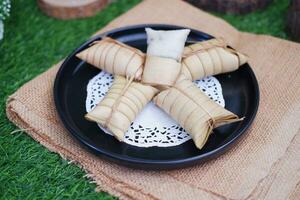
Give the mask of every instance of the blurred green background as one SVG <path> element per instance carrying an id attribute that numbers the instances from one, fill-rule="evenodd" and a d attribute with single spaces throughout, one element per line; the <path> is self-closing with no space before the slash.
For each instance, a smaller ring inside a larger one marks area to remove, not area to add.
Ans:
<path id="1" fill-rule="evenodd" d="M 45 16 L 38 8 L 35 0 L 13 0 L 12 5 L 11 15 L 5 23 L 5 37 L 0 43 L 0 104 L 1 108 L 0 117 L 0 199 L 7 199 L 84 199 L 114 199 L 109 194 L 95 192 L 96 185 L 89 182 L 85 175 L 84 171 L 77 166 L 62 159 L 56 154 L 50 152 L 32 139 L 23 132 L 13 130 L 17 129 L 5 116 L 5 102 L 8 96 L 14 92 L 25 83 L 44 71 L 57 62 L 62 59 L 83 42 L 93 33 L 121 14 L 140 2 L 140 0 L 117 0 L 112 3 L 94 17 L 79 20 L 61 21 Z M 235 15 L 214 14 L 226 20 L 240 30 L 261 34 L 267 34 L 286 39 L 289 39 L 284 31 L 289 0 L 274 0 L 274 2 L 264 10 L 257 11 L 246 15 Z"/>

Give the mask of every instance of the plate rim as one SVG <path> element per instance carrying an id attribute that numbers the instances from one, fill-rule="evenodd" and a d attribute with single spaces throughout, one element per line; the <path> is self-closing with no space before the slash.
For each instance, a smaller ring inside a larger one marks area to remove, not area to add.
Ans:
<path id="1" fill-rule="evenodd" d="M 252 124 L 256 116 L 258 110 L 260 99 L 260 95 L 258 82 L 254 73 L 250 65 L 248 64 L 249 69 L 250 77 L 254 86 L 254 98 L 255 100 L 254 105 L 253 114 L 248 121 L 242 128 L 238 129 L 239 133 L 237 134 L 227 142 L 215 149 L 205 153 L 187 158 L 174 159 L 170 160 L 152 160 L 139 158 L 129 157 L 125 157 L 119 154 L 114 153 L 101 148 L 96 148 L 92 145 L 87 142 L 80 134 L 77 134 L 77 130 L 68 122 L 61 106 L 59 95 L 59 83 L 66 65 L 73 56 L 77 53 L 82 50 L 83 47 L 95 40 L 104 38 L 110 34 L 131 29 L 135 29 L 149 27 L 156 29 L 162 28 L 167 29 L 180 29 L 187 28 L 197 33 L 197 34 L 201 34 L 209 39 L 214 37 L 208 34 L 198 30 L 182 26 L 175 25 L 169 24 L 135 24 L 137 25 L 124 26 L 119 28 L 113 29 L 108 31 L 94 36 L 89 39 L 71 52 L 61 65 L 56 75 L 54 82 L 53 91 L 53 95 L 56 111 L 63 125 L 71 135 L 77 139 L 80 143 L 97 154 L 104 157 L 108 159 L 127 166 L 138 168 L 149 168 L 149 164 L 151 169 L 166 169 L 190 166 L 196 162 L 204 161 L 215 157 L 227 151 L 231 147 L 233 143 L 237 143 L 241 137 Z"/>

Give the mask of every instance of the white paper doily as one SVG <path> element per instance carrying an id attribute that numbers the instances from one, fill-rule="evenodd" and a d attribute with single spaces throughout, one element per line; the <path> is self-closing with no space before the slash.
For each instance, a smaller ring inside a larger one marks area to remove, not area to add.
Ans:
<path id="1" fill-rule="evenodd" d="M 132 123 L 129 129 L 125 134 L 124 142 L 135 146 L 144 147 L 158 146 L 163 147 L 173 146 L 181 144 L 185 142 L 191 138 L 182 127 L 167 114 L 151 102 L 150 101 Z M 100 73 L 90 80 L 87 87 L 86 110 L 88 112 L 92 110 L 104 97 L 112 84 L 114 78 L 111 74 L 101 71 Z M 220 83 L 215 77 L 211 76 L 200 80 L 193 81 L 199 89 L 200 89 L 214 101 L 224 107 L 225 104 Z M 99 125 L 100 128 L 106 133 L 112 135 L 108 131 Z"/>

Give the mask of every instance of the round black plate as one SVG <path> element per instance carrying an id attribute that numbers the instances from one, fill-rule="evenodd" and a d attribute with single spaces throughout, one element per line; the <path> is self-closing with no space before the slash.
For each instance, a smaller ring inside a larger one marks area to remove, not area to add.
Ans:
<path id="1" fill-rule="evenodd" d="M 82 61 L 74 55 L 88 47 L 90 43 L 103 37 L 108 36 L 145 51 L 146 47 L 146 36 L 144 28 L 149 27 L 166 30 L 177 29 L 184 28 L 171 25 L 151 25 L 139 25 L 121 28 L 106 33 L 93 38 L 82 45 L 69 56 L 62 65 L 56 77 L 54 88 L 54 98 L 56 107 L 61 120 L 68 131 L 84 145 L 94 152 L 108 159 L 123 165 L 144 169 L 168 169 L 189 166 L 212 158 L 222 153 L 230 147 L 245 131 L 250 125 L 254 119 L 258 108 L 259 100 L 259 90 L 257 81 L 253 72 L 247 63 L 234 72 L 216 76 L 221 83 L 226 104 L 226 108 L 241 117 L 246 117 L 243 121 L 231 124 L 215 129 L 204 148 L 200 150 L 196 148 L 191 140 L 180 145 L 172 147 L 157 147 L 143 148 L 134 146 L 119 142 L 113 137 L 102 132 L 98 127 L 96 123 L 90 122 L 84 119 L 85 111 L 86 88 L 89 80 L 99 73 L 99 70 Z M 186 43 L 210 39 L 212 36 L 196 30 L 192 30 Z"/>

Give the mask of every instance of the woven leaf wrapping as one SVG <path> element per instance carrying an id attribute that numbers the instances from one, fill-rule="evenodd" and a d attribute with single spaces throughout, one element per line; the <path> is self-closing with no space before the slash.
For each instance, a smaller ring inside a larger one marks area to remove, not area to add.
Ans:
<path id="1" fill-rule="evenodd" d="M 142 83 L 149 84 L 155 86 L 173 86 L 176 81 L 176 80 L 180 74 L 181 70 L 181 63 L 178 63 L 176 60 L 168 58 L 164 58 L 156 56 L 147 56 L 147 58 L 145 64 L 144 72 L 142 78 Z"/>
<path id="2" fill-rule="evenodd" d="M 85 116 L 88 120 L 97 122 L 104 127 L 109 129 L 111 132 L 118 140 L 123 141 L 124 134 L 129 128 L 131 123 L 145 106 L 153 97 L 158 91 L 158 90 L 153 87 L 144 85 L 137 82 L 133 82 L 121 76 L 115 76 L 114 81 L 110 89 L 107 94 L 101 102 L 90 112 Z"/>
<path id="3" fill-rule="evenodd" d="M 208 76 L 225 73 L 237 70 L 240 66 L 246 63 L 248 58 L 245 55 L 227 47 L 226 43 L 221 39 L 212 39 L 205 41 L 196 43 L 189 46 L 185 47 L 184 52 L 184 57 L 182 60 L 182 73 L 188 78 L 192 80 L 201 79 Z"/>
<path id="4" fill-rule="evenodd" d="M 144 60 L 144 53 L 139 50 L 122 43 L 110 38 L 105 38 L 100 41 L 97 41 L 92 44 L 92 46 L 82 51 L 75 56 L 98 68 L 112 74 L 120 75 L 126 77 L 131 77 L 133 76 L 136 80 L 140 80 L 142 75 Z"/>
<path id="5" fill-rule="evenodd" d="M 212 129 L 221 125 L 241 120 L 236 115 L 232 113 L 213 101 L 193 84 L 192 81 L 186 79 L 182 77 L 172 88 L 165 90 L 159 93 L 154 99 L 155 104 L 165 111 L 167 113 L 183 127 L 191 136 L 196 146 L 201 149 L 207 140 L 210 133 L 211 133 Z"/>
<path id="6" fill-rule="evenodd" d="M 181 72 L 188 78 L 192 80 L 202 79 L 206 76 L 219 74 L 234 71 L 240 66 L 247 62 L 247 57 L 243 54 L 226 47 L 227 46 L 224 40 L 218 38 L 200 42 L 184 47 Z M 104 38 L 103 40 L 96 42 L 90 47 L 77 54 L 77 57 L 98 68 L 110 73 L 127 77 L 135 76 L 135 80 L 140 80 L 143 72 L 143 67 L 145 59 L 145 54 L 142 52 L 134 48 L 110 38 Z"/>
<path id="7" fill-rule="evenodd" d="M 77 57 L 99 68 L 115 75 L 115 79 L 112 86 L 102 101 L 90 112 L 85 116 L 88 120 L 96 122 L 108 129 L 119 141 L 123 141 L 124 134 L 129 129 L 130 125 L 145 106 L 158 93 L 154 100 L 156 104 L 178 122 L 192 137 L 197 147 L 201 150 L 213 128 L 229 123 L 241 120 L 234 114 L 217 104 L 208 97 L 193 84 L 192 80 L 200 79 L 206 76 L 229 72 L 235 70 L 247 61 L 246 56 L 232 49 L 228 48 L 224 41 L 220 39 L 212 39 L 207 41 L 199 42 L 184 48 L 182 60 L 181 64 L 176 60 L 172 58 L 161 57 L 158 55 L 146 57 L 144 53 L 132 47 L 126 45 L 110 38 L 104 38 L 102 41 L 96 42 L 90 47 L 77 54 Z M 145 59 L 150 70 L 143 70 Z M 152 86 L 163 86 L 156 88 Z M 143 85 L 144 81 L 148 85 Z"/>
<path id="8" fill-rule="evenodd" d="M 184 49 L 185 42 L 190 31 L 189 29 L 173 30 L 170 31 L 154 30 L 150 28 L 146 28 L 147 38 L 147 43 L 148 45 L 147 50 L 147 54 L 142 77 L 142 83 L 150 84 L 150 85 L 162 87 L 168 86 L 172 86 L 176 81 L 180 74 L 181 70 L 181 63 L 180 63 Z"/>

